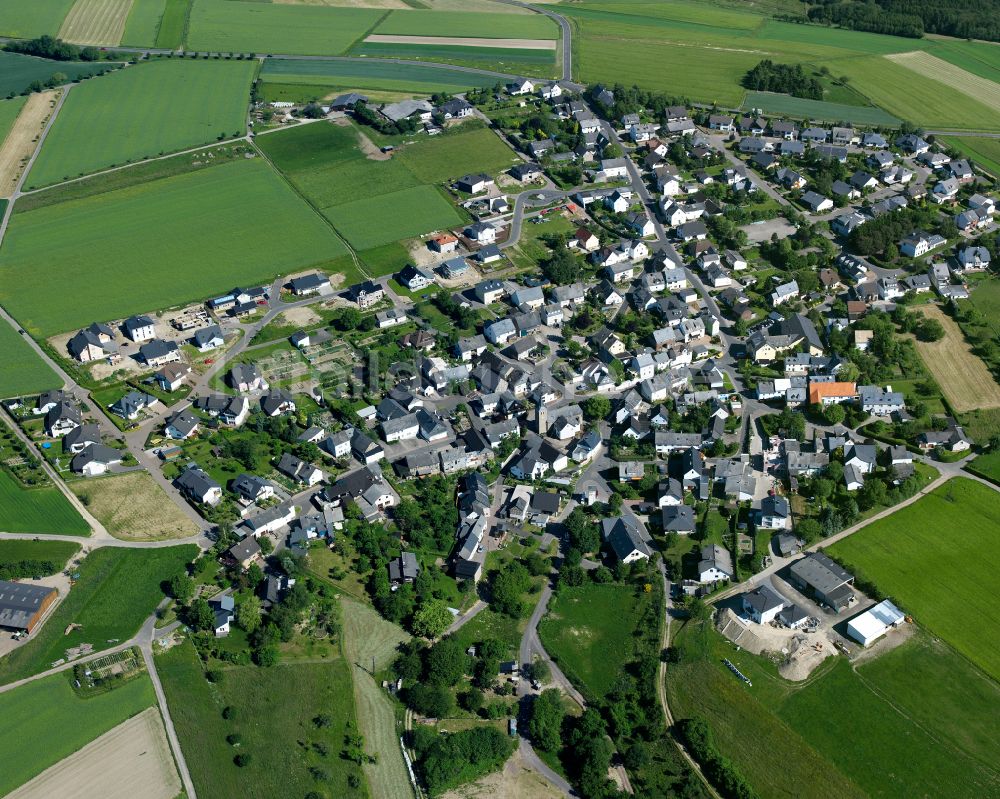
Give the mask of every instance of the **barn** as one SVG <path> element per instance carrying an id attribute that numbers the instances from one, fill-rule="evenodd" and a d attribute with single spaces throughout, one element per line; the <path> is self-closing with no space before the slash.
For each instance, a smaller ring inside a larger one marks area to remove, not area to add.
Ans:
<path id="1" fill-rule="evenodd" d="M 892 604 L 888 599 L 872 607 L 848 622 L 847 631 L 849 635 L 864 646 L 868 647 L 889 630 L 904 622 L 905 614 Z"/>
<path id="2" fill-rule="evenodd" d="M 58 593 L 54 588 L 0 580 L 0 628 L 31 632 L 57 597 Z"/>

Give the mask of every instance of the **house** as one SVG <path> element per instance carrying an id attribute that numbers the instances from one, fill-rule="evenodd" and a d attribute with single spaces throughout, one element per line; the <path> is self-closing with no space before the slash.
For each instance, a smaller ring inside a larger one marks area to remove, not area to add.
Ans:
<path id="1" fill-rule="evenodd" d="M 627 216 L 626 222 L 633 231 L 640 237 L 647 237 L 655 235 L 655 225 L 645 212 L 635 212 Z"/>
<path id="2" fill-rule="evenodd" d="M 775 494 L 765 497 L 761 502 L 757 525 L 760 529 L 775 530 L 783 530 L 791 528 L 791 518 L 789 502 L 786 497 Z"/>
<path id="3" fill-rule="evenodd" d="M 191 372 L 191 368 L 185 364 L 173 363 L 169 363 L 153 375 L 161 389 L 166 392 L 172 392 L 179 389 L 187 375 Z"/>
<path id="4" fill-rule="evenodd" d="M 193 402 L 196 408 L 203 411 L 213 418 L 218 418 L 221 423 L 236 427 L 242 426 L 249 414 L 249 402 L 247 398 L 241 396 L 231 397 L 219 395 L 200 397 Z"/>
<path id="5" fill-rule="evenodd" d="M 958 180 L 954 178 L 949 178 L 935 184 L 931 192 L 931 199 L 938 204 L 942 204 L 955 199 L 960 187 Z"/>
<path id="6" fill-rule="evenodd" d="M 427 270 L 412 264 L 409 264 L 397 274 L 397 281 L 411 291 L 420 291 L 432 285 L 436 282 L 435 276 Z"/>
<path id="7" fill-rule="evenodd" d="M 624 461 L 618 463 L 618 481 L 622 483 L 635 482 L 643 479 L 645 472 L 643 463 L 638 461 Z"/>
<path id="8" fill-rule="evenodd" d="M 282 503 L 268 508 L 245 518 L 238 527 L 238 532 L 251 538 L 255 538 L 276 532 L 296 518 L 297 508 L 291 503 Z"/>
<path id="9" fill-rule="evenodd" d="M 700 553 L 700 558 L 697 568 L 700 583 L 712 583 L 732 579 L 735 573 L 733 568 L 732 559 L 729 551 L 716 544 L 702 546 Z"/>
<path id="10" fill-rule="evenodd" d="M 877 188 L 878 184 L 878 180 L 870 174 L 861 170 L 856 170 L 849 179 L 849 184 L 859 191 L 871 190 Z"/>
<path id="11" fill-rule="evenodd" d="M 965 246 L 958 251 L 957 258 L 957 262 L 962 270 L 983 269 L 988 267 L 991 259 L 989 251 L 984 246 Z"/>
<path id="12" fill-rule="evenodd" d="M 825 407 L 835 403 L 841 403 L 853 401 L 857 396 L 856 384 L 852 382 L 842 382 L 834 381 L 826 382 L 812 381 L 809 386 L 809 404 Z"/>
<path id="13" fill-rule="evenodd" d="M 274 486 L 270 482 L 259 476 L 242 473 L 235 478 L 231 484 L 232 491 L 248 503 L 257 503 L 272 498 L 275 494 Z"/>
<path id="14" fill-rule="evenodd" d="M 267 390 L 269 385 L 262 375 L 261 371 L 255 363 L 237 363 L 231 367 L 228 377 L 228 383 L 234 390 L 244 393 L 248 393 Z"/>
<path id="15" fill-rule="evenodd" d="M 181 357 L 179 349 L 175 342 L 153 339 L 139 346 L 138 355 L 139 359 L 151 368 L 157 368 L 165 364 L 179 361 Z"/>
<path id="16" fill-rule="evenodd" d="M 137 419 L 141 412 L 147 409 L 156 406 L 159 402 L 156 398 L 144 392 L 133 390 L 127 393 L 109 406 L 110 410 L 125 419 L 129 420 L 133 420 Z"/>
<path id="17" fill-rule="evenodd" d="M 195 415 L 186 410 L 174 413 L 165 420 L 164 432 L 167 437 L 174 440 L 185 440 L 197 434 L 199 429 L 200 421 Z"/>
<path id="18" fill-rule="evenodd" d="M 677 226 L 676 231 L 678 237 L 685 242 L 696 240 L 703 240 L 708 236 L 708 231 L 705 225 L 701 222 L 697 220 L 696 221 L 685 223 Z"/>
<path id="19" fill-rule="evenodd" d="M 535 88 L 535 84 L 531 81 L 527 79 L 519 79 L 519 80 L 506 84 L 505 88 L 508 94 L 515 96 L 534 93 Z"/>
<path id="20" fill-rule="evenodd" d="M 384 420 L 380 423 L 383 437 L 387 443 L 391 443 L 399 441 L 411 440 L 417 438 L 420 430 L 420 426 L 415 412 L 403 416 Z"/>
<path id="21" fill-rule="evenodd" d="M 70 463 L 70 467 L 73 472 L 89 477 L 102 475 L 106 473 L 110 467 L 122 463 L 122 451 L 98 443 L 94 443 L 89 445 L 73 457 Z"/>
<path id="22" fill-rule="evenodd" d="M 604 159 L 600 161 L 600 174 L 606 180 L 619 179 L 628 177 L 628 168 L 627 170 L 628 159 L 624 158 L 615 158 L 613 159 Z"/>
<path id="23" fill-rule="evenodd" d="M 672 532 L 681 535 L 692 535 L 696 528 L 694 508 L 688 505 L 680 504 L 676 505 L 669 505 L 661 507 L 661 520 L 663 531 L 668 534 Z"/>
<path id="24" fill-rule="evenodd" d="M 332 289 L 328 276 L 314 272 L 303 276 L 295 278 L 289 281 L 289 286 L 292 293 L 296 296 L 308 296 L 331 293 Z"/>
<path id="25" fill-rule="evenodd" d="M 807 206 L 813 213 L 821 213 L 833 209 L 834 205 L 832 200 L 812 191 L 805 191 L 801 197 L 801 202 Z"/>
<path id="26" fill-rule="evenodd" d="M 574 445 L 570 453 L 570 457 L 577 463 L 583 463 L 591 460 L 602 446 L 603 440 L 600 434 L 596 430 L 592 430 L 581 437 Z"/>
<path id="27" fill-rule="evenodd" d="M 126 336 L 134 342 L 139 343 L 155 338 L 155 329 L 153 320 L 149 316 L 143 315 L 129 317 L 123 322 L 122 327 Z"/>
<path id="28" fill-rule="evenodd" d="M 568 467 L 568 455 L 544 440 L 536 438 L 526 444 L 519 453 L 510 470 L 513 475 L 519 479 L 533 480 L 542 478 L 551 472 L 559 472 Z"/>
<path id="29" fill-rule="evenodd" d="M 897 627 L 905 621 L 905 614 L 900 610 L 889 600 L 884 600 L 847 622 L 847 633 L 864 647 L 868 647 L 889 630 Z"/>
<path id="30" fill-rule="evenodd" d="M 521 183 L 528 183 L 538 178 L 542 175 L 542 171 L 538 164 L 530 163 L 520 163 L 516 165 L 509 170 L 510 175 Z"/>
<path id="31" fill-rule="evenodd" d="M 221 502 L 223 494 L 222 487 L 202 469 L 192 463 L 174 480 L 174 484 L 183 495 L 193 502 L 214 506 Z"/>
<path id="32" fill-rule="evenodd" d="M 974 179 L 974 173 L 968 160 L 964 159 L 958 159 L 950 161 L 948 168 L 953 178 L 957 180 L 961 183 L 966 183 Z"/>
<path id="33" fill-rule="evenodd" d="M 751 620 L 759 624 L 766 624 L 772 622 L 784 608 L 787 603 L 769 584 L 765 583 L 753 590 L 743 595 L 742 600 L 743 611 L 749 616 Z"/>
<path id="34" fill-rule="evenodd" d="M 484 328 L 484 334 L 487 340 L 498 346 L 505 346 L 516 334 L 516 329 L 513 321 L 508 318 L 503 318 L 487 324 Z"/>
<path id="35" fill-rule="evenodd" d="M 369 465 L 342 476 L 332 485 L 325 488 L 322 495 L 325 501 L 337 506 L 352 502 L 366 520 L 371 521 L 377 518 L 387 509 L 398 503 L 399 499 L 395 492 L 385 479 L 378 466 Z"/>
<path id="36" fill-rule="evenodd" d="M 390 583 L 395 586 L 406 583 L 411 585 L 420 573 L 420 567 L 415 553 L 406 551 L 403 551 L 399 556 L 388 563 L 387 566 Z"/>
<path id="37" fill-rule="evenodd" d="M 385 105 L 378 111 L 390 121 L 394 123 L 413 117 L 422 122 L 430 122 L 434 109 L 432 104 L 426 100 L 409 99 L 394 103 Z"/>
<path id="38" fill-rule="evenodd" d="M 633 518 L 616 517 L 601 520 L 601 538 L 615 556 L 619 562 L 626 564 L 651 557 L 652 552 L 646 537 Z"/>
<path id="39" fill-rule="evenodd" d="M 348 292 L 348 297 L 357 304 L 360 309 L 366 309 L 376 304 L 382 300 L 384 296 L 384 291 L 381 285 L 377 284 L 370 280 L 367 280 L 351 287 Z"/>
<path id="40" fill-rule="evenodd" d="M 443 254 L 457 251 L 459 241 L 457 237 L 449 233 L 444 233 L 433 236 L 428 242 L 428 246 L 433 250 Z"/>
<path id="41" fill-rule="evenodd" d="M 473 289 L 474 296 L 485 305 L 489 305 L 499 301 L 507 294 L 507 289 L 504 283 L 499 280 L 492 279 L 482 281 L 476 284 Z"/>
<path id="42" fill-rule="evenodd" d="M 860 402 L 862 411 L 877 416 L 890 416 L 905 409 L 905 400 L 902 392 L 893 392 L 889 386 L 884 390 L 877 386 L 860 386 L 859 391 Z"/>
<path id="43" fill-rule="evenodd" d="M 726 132 L 732 132 L 734 129 L 734 120 L 732 116 L 726 115 L 714 114 L 709 116 L 709 125 L 710 129 Z"/>
<path id="44" fill-rule="evenodd" d="M 538 159 L 555 148 L 555 142 L 550 138 L 540 140 L 531 141 L 527 144 L 527 148 L 530 155 L 534 158 Z"/>
<path id="45" fill-rule="evenodd" d="M 486 190 L 495 185 L 494 181 L 489 175 L 480 173 L 468 174 L 459 178 L 455 184 L 456 190 L 470 194 L 477 194 Z"/>
<path id="46" fill-rule="evenodd" d="M 771 302 L 773 306 L 778 306 L 799 296 L 799 286 L 795 280 L 777 286 L 770 296 Z"/>
<path id="47" fill-rule="evenodd" d="M 225 552 L 223 557 L 228 563 L 241 568 L 244 572 L 253 564 L 263 562 L 262 551 L 258 541 L 254 536 L 248 536 Z"/>
<path id="48" fill-rule="evenodd" d="M 196 331 L 192 337 L 192 344 L 202 353 L 221 347 L 224 343 L 224 338 L 220 327 L 214 324 Z"/>
<path id="49" fill-rule="evenodd" d="M 282 389 L 271 389 L 260 397 L 260 404 L 261 410 L 266 416 L 273 417 L 295 412 L 297 406 L 291 395 L 286 391 Z"/>
<path id="50" fill-rule="evenodd" d="M 441 104 L 438 108 L 438 112 L 443 116 L 445 120 L 466 118 L 474 114 L 473 106 L 465 100 L 461 98 L 454 98 Z"/>
<path id="51" fill-rule="evenodd" d="M 305 461 L 286 451 L 281 457 L 276 468 L 297 483 L 311 487 L 322 481 L 324 476 L 322 471 L 314 465 Z"/>
<path id="52" fill-rule="evenodd" d="M 809 589 L 819 601 L 829 606 L 838 613 L 856 600 L 852 587 L 855 578 L 837 563 L 821 552 L 810 552 L 803 558 L 792 563 L 789 571 L 790 581 L 801 590 Z"/>
<path id="53" fill-rule="evenodd" d="M 68 341 L 67 346 L 70 355 L 82 363 L 86 363 L 116 354 L 118 350 L 113 329 L 106 325 L 94 322 L 88 327 L 80 330 Z"/>

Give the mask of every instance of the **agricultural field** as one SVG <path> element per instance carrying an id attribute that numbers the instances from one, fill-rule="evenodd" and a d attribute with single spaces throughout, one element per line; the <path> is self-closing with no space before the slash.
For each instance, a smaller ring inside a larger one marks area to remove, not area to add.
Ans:
<path id="1" fill-rule="evenodd" d="M 372 248 L 395 241 L 415 237 L 435 230 L 453 227 L 461 224 L 463 220 L 449 201 L 433 186 L 416 186 L 376 197 L 365 198 L 324 209 L 323 213 L 352 244 L 361 249 Z"/>
<path id="2" fill-rule="evenodd" d="M 323 266 L 345 253 L 344 245 L 324 221 L 307 206 L 268 165 L 259 158 L 226 162 L 209 168 L 14 215 L 0 254 L 0 300 L 21 324 L 46 337 L 100 319 L 123 318 L 129 314 L 199 300 L 240 283 L 269 280 L 276 274 Z M 36 269 L 40 257 L 45 257 L 46 270 Z M 137 252 L 145 253 L 140 264 L 134 256 Z M 50 291 L 55 277 L 59 292 Z M 206 258 L 213 266 L 205 270 Z M 286 246 L 293 239 L 297 247 Z"/>
<path id="3" fill-rule="evenodd" d="M 948 146 L 952 146 L 959 150 L 981 168 L 989 172 L 996 177 L 1000 177 L 1000 140 L 994 139 L 967 137 L 949 137 L 944 141 Z"/>
<path id="4" fill-rule="evenodd" d="M 157 39 L 157 35 L 166 6 L 166 0 L 133 0 L 131 8 L 121 40 L 122 45 L 130 46 L 151 47 L 155 45 Z"/>
<path id="5" fill-rule="evenodd" d="M 916 619 L 918 623 L 949 644 L 992 677 L 1000 680 L 1000 621 L 994 601 L 1000 582 L 984 551 L 991 551 L 1000 541 L 1000 507 L 996 490 L 967 478 L 954 478 L 917 502 L 882 519 L 830 547 L 827 554 L 843 562 L 846 568 L 877 587 Z"/>
<path id="6" fill-rule="evenodd" d="M 360 731 L 364 736 L 370 752 L 377 753 L 377 762 L 364 767 L 373 799 L 390 799 L 406 796 L 411 789 L 407 770 L 400 751 L 394 706 L 391 699 L 367 670 L 374 660 L 376 672 L 388 667 L 396 654 L 398 645 L 410 638 L 401 628 L 385 620 L 370 606 L 346 598 L 341 600 L 343 615 L 343 632 L 344 654 L 348 663 L 352 664 L 355 708 Z"/>
<path id="7" fill-rule="evenodd" d="M 876 107 L 845 104 L 798 98 L 777 93 L 751 91 L 747 93 L 743 106 L 744 110 L 759 108 L 768 114 L 781 115 L 795 118 L 838 122 L 845 121 L 860 125 L 883 126 L 894 126 L 899 124 L 899 119 Z"/>
<path id="8" fill-rule="evenodd" d="M 208 143 L 218 138 L 240 136 L 245 132 L 245 117 L 254 65 L 246 61 L 219 61 L 167 60 L 163 59 L 133 66 L 76 87 L 68 96 L 28 177 L 28 188 L 35 188 L 132 161 L 146 159 L 185 148 Z"/>
<path id="9" fill-rule="evenodd" d="M 196 535 L 199 528 L 167 495 L 148 473 L 142 471 L 71 483 L 71 487 L 87 508 L 106 528 L 115 537 L 123 540 L 146 541 L 159 541 Z"/>
<path id="10" fill-rule="evenodd" d="M 344 53 L 374 27 L 387 12 L 383 10 L 305 5 L 270 4 L 213 0 L 195 0 L 191 12 L 186 44 L 189 49 L 202 51 L 249 52 L 275 54 L 338 55 Z"/>
<path id="11" fill-rule="evenodd" d="M 1000 484 L 1000 450 L 990 450 L 976 456 L 965 468 L 968 471 L 998 484 Z"/>
<path id="12" fill-rule="evenodd" d="M 56 571 L 60 571 L 80 549 L 80 545 L 74 542 L 53 540 L 1 540 L 0 545 L 0 567 L 7 565 L 30 561 L 35 562 L 50 562 L 54 564 L 60 564 Z"/>
<path id="13" fill-rule="evenodd" d="M 0 660 L 0 683 L 11 682 L 47 669 L 55 661 L 62 658 L 67 648 L 89 643 L 98 651 L 129 639 L 149 616 L 163 597 L 161 583 L 177 573 L 198 554 L 197 546 L 188 545 L 153 549 L 99 548 L 88 555 L 79 568 L 79 578 L 42 628 L 34 633 L 28 642 Z M 70 624 L 80 626 L 66 633 Z"/>
<path id="14" fill-rule="evenodd" d="M 131 8 L 132 0 L 76 0 L 63 22 L 58 34 L 59 39 L 79 45 L 116 45 L 120 43 Z"/>
<path id="15" fill-rule="evenodd" d="M 35 393 L 62 386 L 62 381 L 13 327 L 3 321 L 0 325 L 0 352 L 3 352 L 3 367 L 0 371 L 0 398 Z"/>
<path id="16" fill-rule="evenodd" d="M 75 692 L 70 683 L 70 671 L 40 679 L 0 695 L 0 716 L 5 720 L 0 729 L 0 748 L 4 753 L 4 767 L 0 772 L 0 793 L 5 795 L 124 721 L 155 705 L 155 697 L 151 680 L 146 676 L 136 677 L 108 692 L 83 699 Z"/>
<path id="17" fill-rule="evenodd" d="M 632 625 L 625 621 L 638 619 L 642 614 L 642 606 L 650 597 L 641 594 L 635 585 L 588 584 L 583 586 L 565 589 L 552 597 L 546 615 L 539 624 L 539 634 L 544 646 L 566 675 L 587 697 L 604 697 L 631 656 Z"/>
<path id="18" fill-rule="evenodd" d="M 55 74 L 62 73 L 70 80 L 102 73 L 117 66 L 117 64 L 105 62 L 72 62 L 51 60 L 15 53 L 0 51 L 0 96 L 6 97 L 11 94 L 18 94 L 25 90 L 35 81 L 45 82 Z"/>
<path id="19" fill-rule="evenodd" d="M 36 142 L 57 101 L 60 90 L 49 90 L 32 94 L 28 97 L 0 147 L 0 195 L 10 196 L 18 186 L 18 182 L 28 161 L 36 148 Z"/>
<path id="20" fill-rule="evenodd" d="M 458 178 L 469 172 L 480 171 L 494 175 L 518 162 L 516 155 L 490 130 L 483 127 L 421 141 L 401 149 L 398 156 L 409 169 L 422 181 L 428 183 L 441 183 Z"/>
<path id="21" fill-rule="evenodd" d="M 558 39 L 559 29 L 552 20 L 539 14 L 525 15 L 516 15 L 504 13 L 487 13 L 421 10 L 394 10 L 387 14 L 372 32 L 381 35 L 397 35 L 441 37 L 548 39 Z"/>
<path id="22" fill-rule="evenodd" d="M 915 341 L 915 346 L 926 366 L 942 389 L 949 402 L 957 413 L 982 409 L 1000 408 L 1000 387 L 982 360 L 974 354 L 956 322 L 936 306 L 924 305 L 919 308 L 920 313 L 941 323 L 945 330 L 945 337 L 936 342 Z"/>
<path id="23" fill-rule="evenodd" d="M 59 30 L 63 20 L 73 5 L 75 0 L 31 0 L 27 3 L 23 0 L 0 0 L 0 36 L 16 38 L 31 38 L 46 34 L 54 36 Z"/>
<path id="24" fill-rule="evenodd" d="M 54 796 L 66 796 L 83 783 L 94 795 L 108 799 L 140 796 L 144 799 L 174 799 L 182 789 L 158 709 L 151 707 L 116 726 L 68 757 L 50 767 L 22 787 L 8 795 L 10 799 L 47 799 Z"/>
<path id="25" fill-rule="evenodd" d="M 353 799 L 368 796 L 361 767 L 340 756 L 349 724 L 356 724 L 349 667 L 341 657 L 331 663 L 285 662 L 274 667 L 238 666 L 224 668 L 221 682 L 209 684 L 192 644 L 185 643 L 157 656 L 157 666 L 180 743 L 198 793 L 216 799 L 268 799 L 278 795 L 303 796 L 325 783 L 333 796 Z M 225 742 L 227 734 L 237 733 L 243 738 L 239 752 L 250 755 L 250 762 L 241 769 L 233 764 L 234 749 Z M 318 728 L 312 721 L 321 712 L 333 719 L 330 727 Z M 325 757 L 316 752 L 314 744 L 325 745 L 330 753 Z M 322 772 L 327 778 L 318 784 L 310 769 Z M 223 707 L 233 708 L 230 720 L 222 718 Z M 358 787 L 348 782 L 354 777 Z"/>
<path id="26" fill-rule="evenodd" d="M 190 14 L 193 0 L 167 0 L 156 35 L 155 44 L 156 48 L 178 49 L 183 45 L 188 27 Z"/>
<path id="27" fill-rule="evenodd" d="M 1 148 L 13 126 L 21 110 L 27 101 L 27 97 L 19 97 L 11 99 L 0 101 L 0 148 Z"/>
<path id="28" fill-rule="evenodd" d="M 63 535 L 90 536 L 90 528 L 84 520 L 61 492 L 53 486 L 26 489 L 5 470 L 0 469 L 0 531 L 16 533 L 50 533 Z"/>

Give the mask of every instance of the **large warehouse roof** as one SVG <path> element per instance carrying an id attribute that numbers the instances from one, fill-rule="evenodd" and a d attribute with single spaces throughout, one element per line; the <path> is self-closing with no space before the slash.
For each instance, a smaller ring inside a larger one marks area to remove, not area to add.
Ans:
<path id="1" fill-rule="evenodd" d="M 28 629 L 32 623 L 32 617 L 40 611 L 47 597 L 56 592 L 56 588 L 4 581 L 0 581 L 0 627 L 5 627 L 17 629 Z"/>

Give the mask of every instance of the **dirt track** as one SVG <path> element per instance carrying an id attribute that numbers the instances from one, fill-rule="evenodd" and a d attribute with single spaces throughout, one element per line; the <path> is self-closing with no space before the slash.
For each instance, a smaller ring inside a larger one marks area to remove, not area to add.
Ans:
<path id="1" fill-rule="evenodd" d="M 30 157 L 35 147 L 35 141 L 41 132 L 57 98 L 58 90 L 51 90 L 43 92 L 31 94 L 21 110 L 0 150 L 0 196 L 8 196 L 14 191 L 24 162 Z"/>
<path id="2" fill-rule="evenodd" d="M 7 799 L 155 799 L 174 799 L 183 789 L 175 768 L 157 708 L 149 708 L 99 737 L 77 752 L 54 765 L 23 786 L 8 795 Z"/>
<path id="3" fill-rule="evenodd" d="M 438 45 L 539 50 L 556 50 L 557 40 L 535 39 L 519 39 L 515 38 L 503 39 L 463 37 L 446 37 L 374 34 L 365 39 L 366 43 L 420 44 L 427 45 Z"/>

